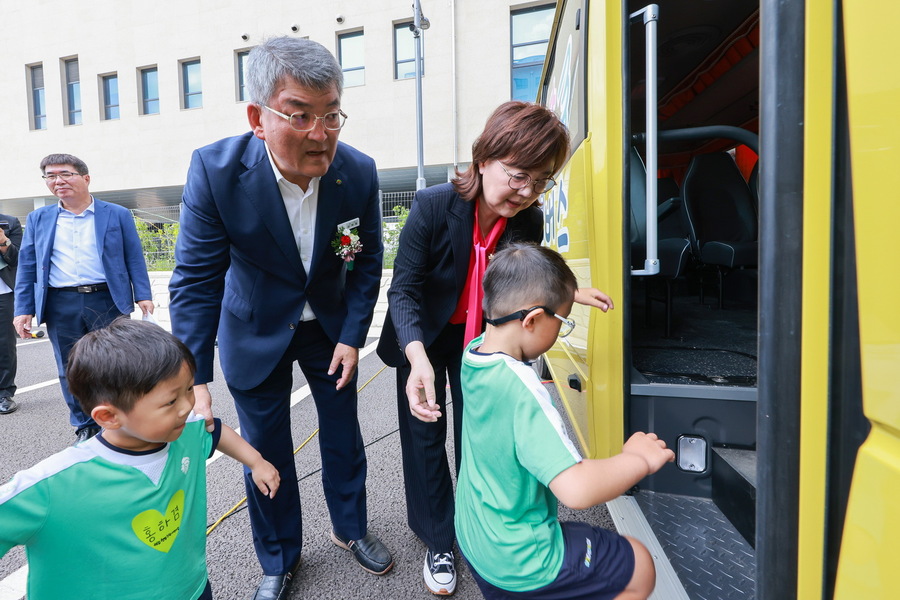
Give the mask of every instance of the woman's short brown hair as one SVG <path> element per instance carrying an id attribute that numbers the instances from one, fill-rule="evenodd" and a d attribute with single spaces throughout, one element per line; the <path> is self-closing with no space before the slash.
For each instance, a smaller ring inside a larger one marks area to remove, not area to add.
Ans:
<path id="1" fill-rule="evenodd" d="M 563 167 L 569 151 L 569 137 L 567 129 L 551 110 L 537 104 L 518 101 L 509 101 L 499 106 L 489 118 L 482 133 L 475 141 L 472 148 L 472 163 L 465 172 L 456 172 L 457 177 L 453 181 L 456 191 L 467 201 L 472 201 L 482 194 L 482 178 L 478 167 L 486 161 L 504 159 L 512 166 L 524 170 L 535 169 L 550 164 L 554 175 Z"/>

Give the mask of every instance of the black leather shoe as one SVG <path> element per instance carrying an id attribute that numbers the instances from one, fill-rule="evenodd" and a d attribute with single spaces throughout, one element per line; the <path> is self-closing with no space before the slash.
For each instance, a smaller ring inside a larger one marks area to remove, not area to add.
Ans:
<path id="1" fill-rule="evenodd" d="M 11 397 L 5 396 L 0 398 L 0 414 L 9 414 L 16 411 L 18 409 L 18 405 Z"/>
<path id="2" fill-rule="evenodd" d="M 369 532 L 361 540 L 354 540 L 344 539 L 332 530 L 331 539 L 336 545 L 351 552 L 356 560 L 364 570 L 377 575 L 382 575 L 388 572 L 394 564 L 391 554 L 380 540 Z"/>
<path id="3" fill-rule="evenodd" d="M 76 444 L 86 441 L 100 433 L 101 429 L 98 425 L 90 425 L 84 427 L 76 432 Z"/>
<path id="4" fill-rule="evenodd" d="M 287 600 L 289 591 L 295 574 L 301 564 L 299 558 L 294 567 L 286 574 L 270 576 L 271 575 L 264 575 L 251 600 Z"/>

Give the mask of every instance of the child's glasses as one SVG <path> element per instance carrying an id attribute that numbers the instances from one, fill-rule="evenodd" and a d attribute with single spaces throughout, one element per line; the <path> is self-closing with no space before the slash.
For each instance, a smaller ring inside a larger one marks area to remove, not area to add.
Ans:
<path id="1" fill-rule="evenodd" d="M 530 308 L 520 310 L 500 318 L 492 319 L 486 318 L 485 321 L 493 326 L 497 326 L 515 320 L 524 320 L 529 313 L 536 309 L 541 309 L 550 316 L 554 317 L 562 322 L 558 337 L 563 338 L 571 334 L 574 329 L 576 324 L 574 320 L 567 318 L 561 316 L 548 307 L 544 306 L 534 306 Z"/>

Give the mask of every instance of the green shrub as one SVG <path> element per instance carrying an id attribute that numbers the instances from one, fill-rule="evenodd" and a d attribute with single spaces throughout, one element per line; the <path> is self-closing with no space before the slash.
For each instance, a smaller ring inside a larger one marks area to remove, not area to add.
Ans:
<path id="1" fill-rule="evenodd" d="M 175 245 L 179 230 L 179 223 L 151 223 L 138 219 L 135 223 L 142 247 L 148 271 L 169 271 L 173 269 L 175 264 L 174 256 Z"/>
<path id="2" fill-rule="evenodd" d="M 397 205 L 393 207 L 392 211 L 397 218 L 396 222 L 391 223 L 386 221 L 383 224 L 383 232 L 384 256 L 383 265 L 385 269 L 393 268 L 393 264 L 398 250 L 400 233 L 406 222 L 409 213 L 409 209 L 401 205 Z"/>

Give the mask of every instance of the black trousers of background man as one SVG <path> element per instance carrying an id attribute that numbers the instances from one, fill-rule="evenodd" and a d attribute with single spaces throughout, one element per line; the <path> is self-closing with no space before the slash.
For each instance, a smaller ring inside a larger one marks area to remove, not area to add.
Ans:
<path id="1" fill-rule="evenodd" d="M 16 342 L 17 334 L 12 324 L 14 308 L 14 295 L 11 291 L 0 295 L 0 397 L 11 397 L 15 395 L 16 388 L 15 381 L 17 366 Z"/>

